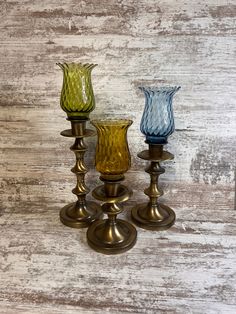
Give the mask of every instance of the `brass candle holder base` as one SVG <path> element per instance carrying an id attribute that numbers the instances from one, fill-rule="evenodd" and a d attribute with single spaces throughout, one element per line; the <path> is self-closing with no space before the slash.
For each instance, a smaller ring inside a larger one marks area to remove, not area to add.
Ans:
<path id="1" fill-rule="evenodd" d="M 150 230 L 164 230 L 170 228 L 174 224 L 176 216 L 173 210 L 167 206 L 159 203 L 158 198 L 164 193 L 158 187 L 158 180 L 159 176 L 165 172 L 165 169 L 161 167 L 159 163 L 166 160 L 170 160 L 174 158 L 172 154 L 166 151 L 163 151 L 163 144 L 149 144 L 149 150 L 145 150 L 138 154 L 138 157 L 145 160 L 151 161 L 151 164 L 144 170 L 150 174 L 151 180 L 150 186 L 143 192 L 151 199 L 148 203 L 141 204 L 134 207 L 131 214 L 133 220 L 139 227 Z"/>
<path id="2" fill-rule="evenodd" d="M 135 245 L 137 237 L 137 232 L 134 226 L 128 222 L 120 219 L 116 219 L 117 214 L 122 213 L 122 208 L 120 204 L 119 205 L 116 203 L 121 203 L 127 201 L 132 194 L 132 191 L 123 185 L 120 184 L 121 179 L 114 181 L 108 181 L 108 178 L 101 177 L 101 180 L 104 181 L 104 186 L 100 186 L 94 189 L 93 193 L 92 193 L 95 198 L 101 201 L 105 202 L 102 206 L 102 211 L 108 215 L 108 219 L 94 222 L 87 230 L 87 238 L 89 246 L 98 252 L 106 254 L 117 254 L 122 253 L 130 249 Z"/>
<path id="3" fill-rule="evenodd" d="M 70 227 L 75 228 L 85 228 L 89 226 L 92 222 L 100 218 L 101 216 L 101 209 L 99 205 L 94 202 L 88 201 L 86 201 L 86 205 L 75 202 L 67 205 L 61 209 L 60 214 L 60 219 L 63 224 Z"/>
<path id="4" fill-rule="evenodd" d="M 76 165 L 70 170 L 77 175 L 77 183 L 76 187 L 71 192 L 76 195 L 78 199 L 77 202 L 72 203 L 62 208 L 60 212 L 60 219 L 63 224 L 70 227 L 77 228 L 84 228 L 89 226 L 93 222 L 101 217 L 102 213 L 100 206 L 94 202 L 86 201 L 86 196 L 89 192 L 88 188 L 85 184 L 84 178 L 88 170 L 84 162 L 84 157 L 87 147 L 84 142 L 84 138 L 94 136 L 95 132 L 92 130 L 86 129 L 86 123 L 88 119 L 70 119 L 72 128 L 67 130 L 62 131 L 61 134 L 66 137 L 74 137 L 75 141 L 70 149 L 75 153 L 76 159 Z"/>
<path id="5" fill-rule="evenodd" d="M 139 205 L 132 210 L 132 218 L 136 225 L 137 225 L 142 228 L 150 230 L 155 230 L 159 231 L 168 229 L 169 228 L 174 224 L 175 220 L 175 214 L 173 210 L 167 206 L 166 206 L 162 204 L 158 204 L 158 206 L 152 206 L 152 204 L 148 203 L 149 204 L 144 203 Z"/>

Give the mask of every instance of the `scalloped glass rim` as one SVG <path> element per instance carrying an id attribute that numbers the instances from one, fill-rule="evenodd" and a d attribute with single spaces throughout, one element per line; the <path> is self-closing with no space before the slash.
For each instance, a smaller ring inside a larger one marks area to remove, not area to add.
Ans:
<path id="1" fill-rule="evenodd" d="M 175 93 L 182 87 L 180 86 L 163 86 L 159 87 L 153 86 L 155 87 L 147 86 L 140 86 L 138 87 L 141 91 L 151 93 L 158 93 L 156 92 L 163 93 L 173 93 L 171 92 Z"/>
<path id="2" fill-rule="evenodd" d="M 90 121 L 92 125 L 105 126 L 123 126 L 121 125 L 130 126 L 133 122 L 133 121 L 129 119 L 95 119 L 97 120 L 92 120 Z"/>
<path id="3" fill-rule="evenodd" d="M 84 63 L 78 62 L 79 63 L 73 62 L 69 63 L 65 62 L 61 63 L 59 62 L 55 64 L 58 65 L 63 71 L 66 70 L 74 70 L 82 68 L 84 69 L 91 70 L 99 64 L 88 63 Z"/>

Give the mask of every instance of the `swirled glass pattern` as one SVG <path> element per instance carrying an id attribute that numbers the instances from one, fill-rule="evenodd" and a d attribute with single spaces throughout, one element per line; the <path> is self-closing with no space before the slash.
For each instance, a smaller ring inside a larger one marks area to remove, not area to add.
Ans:
<path id="1" fill-rule="evenodd" d="M 145 106 L 143 114 L 140 125 L 140 129 L 143 134 L 146 135 L 146 142 L 155 144 L 163 144 L 167 143 L 167 137 L 173 133 L 175 128 L 174 122 L 174 118 L 172 104 L 173 97 L 176 92 L 180 89 L 180 86 L 176 86 L 174 87 L 163 87 L 159 88 L 155 87 L 138 87 L 143 91 L 145 95 Z"/>

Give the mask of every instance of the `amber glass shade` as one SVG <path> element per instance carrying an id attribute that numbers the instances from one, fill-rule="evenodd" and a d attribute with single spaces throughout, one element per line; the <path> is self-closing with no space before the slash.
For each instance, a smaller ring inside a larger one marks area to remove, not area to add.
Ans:
<path id="1" fill-rule="evenodd" d="M 103 175 L 108 176 L 106 175 L 113 176 L 120 175 L 124 173 L 129 169 L 131 165 L 131 161 L 130 154 L 127 141 L 127 133 L 128 127 L 132 124 L 132 120 L 115 120 L 94 120 L 90 122 L 96 127 L 97 131 L 98 139 L 96 149 L 96 155 L 95 159 L 96 169 L 98 171 Z"/>
<path id="2" fill-rule="evenodd" d="M 92 69 L 97 65 L 95 64 L 69 63 L 56 63 L 63 71 L 63 84 L 61 94 L 61 99 L 60 103 L 61 107 L 67 114 L 69 118 L 74 119 L 72 118 L 86 119 L 89 117 L 89 113 L 94 110 L 95 106 L 95 101 L 94 96 L 91 79 L 91 73 Z"/>

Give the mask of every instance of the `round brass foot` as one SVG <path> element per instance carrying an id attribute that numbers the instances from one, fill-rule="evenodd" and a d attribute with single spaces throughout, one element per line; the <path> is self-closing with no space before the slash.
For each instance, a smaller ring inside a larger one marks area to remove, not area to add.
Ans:
<path id="1" fill-rule="evenodd" d="M 133 208 L 131 214 L 132 219 L 136 225 L 144 229 L 153 230 L 159 231 L 168 229 L 169 228 L 174 224 L 176 216 L 174 211 L 170 208 L 167 206 L 162 204 L 158 204 L 158 208 L 154 210 L 151 209 L 147 203 L 143 203 Z"/>
<path id="2" fill-rule="evenodd" d="M 77 202 L 67 205 L 61 209 L 60 214 L 60 219 L 63 224 L 70 227 L 75 228 L 83 228 L 87 227 L 96 220 L 100 218 L 101 218 L 102 214 L 101 208 L 97 203 L 89 201 L 86 202 L 86 207 L 79 207 L 77 203 Z"/>
<path id="3" fill-rule="evenodd" d="M 87 238 L 89 246 L 98 252 L 105 254 L 117 254 L 122 253 L 130 249 L 135 245 L 137 237 L 137 231 L 133 225 L 123 220 L 117 219 L 115 224 L 110 224 L 108 220 L 96 221 L 88 228 L 87 233 Z"/>

